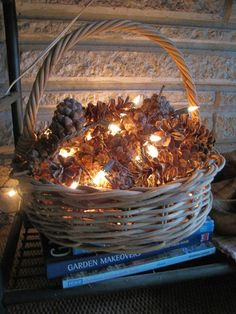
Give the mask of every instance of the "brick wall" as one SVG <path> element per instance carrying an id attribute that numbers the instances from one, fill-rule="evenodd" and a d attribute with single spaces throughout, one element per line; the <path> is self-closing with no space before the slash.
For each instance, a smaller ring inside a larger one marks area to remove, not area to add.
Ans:
<path id="1" fill-rule="evenodd" d="M 162 1 L 154 0 L 128 1 L 112 0 L 97 0 L 85 12 L 76 26 L 91 20 L 100 20 L 106 18 L 125 18 L 148 23 L 153 25 L 164 34 L 171 38 L 182 51 L 196 84 L 201 107 L 201 112 L 203 119 L 210 128 L 214 128 L 217 138 L 217 145 L 221 151 L 228 151 L 236 148 L 236 2 L 224 0 L 176 1 L 172 0 Z M 166 85 L 165 93 L 174 106 L 186 105 L 186 99 L 180 75 L 173 61 L 163 50 L 144 38 L 126 33 L 120 32 L 97 35 L 75 47 L 72 51 L 68 52 L 56 67 L 48 83 L 47 89 L 41 103 L 39 114 L 39 121 L 49 120 L 56 103 L 67 96 L 73 96 L 84 102 L 99 99 L 104 100 L 111 96 L 124 95 L 136 96 L 138 94 L 148 95 L 159 90 L 162 85 Z M 21 59 L 21 70 L 25 69 L 47 45 L 65 26 L 79 10 L 81 1 L 71 0 L 16 0 L 17 6 Z M 10 116 L 8 108 L 0 109 L 0 145 L 6 144 L 11 141 Z M 6 83 L 6 76 L 4 56 L 3 36 L 1 33 L 0 44 L 0 92 Z M 23 81 L 23 95 L 25 104 L 37 70 L 35 68 Z"/>

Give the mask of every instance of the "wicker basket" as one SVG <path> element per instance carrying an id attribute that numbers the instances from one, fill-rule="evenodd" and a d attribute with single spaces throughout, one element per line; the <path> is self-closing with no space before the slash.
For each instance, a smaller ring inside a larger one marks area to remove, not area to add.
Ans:
<path id="1" fill-rule="evenodd" d="M 211 182 L 216 174 L 224 165 L 224 158 L 216 152 L 214 161 L 210 159 L 206 168 L 196 170 L 192 175 L 155 188 L 135 188 L 128 190 L 107 190 L 88 187 L 80 187 L 76 190 L 53 184 L 43 184 L 25 176 L 20 178 L 20 186 L 24 208 L 29 218 L 36 228 L 54 242 L 67 246 L 84 248 L 99 251 L 122 252 L 145 252 L 162 248 L 180 240 L 195 232 L 204 222 L 212 206 Z M 186 90 L 189 106 L 197 106 L 196 89 L 182 55 L 170 40 L 161 34 L 152 26 L 124 20 L 113 20 L 90 23 L 79 28 L 61 39 L 47 57 L 36 77 L 26 109 L 24 121 L 24 129 L 16 149 L 17 154 L 25 155 L 31 148 L 35 139 L 34 131 L 39 103 L 45 88 L 46 83 L 55 65 L 65 53 L 80 41 L 92 35 L 105 31 L 114 31 L 119 30 L 132 32 L 146 37 L 166 50 L 176 63 L 181 73 Z M 195 118 L 199 119 L 198 113 L 194 112 Z"/>

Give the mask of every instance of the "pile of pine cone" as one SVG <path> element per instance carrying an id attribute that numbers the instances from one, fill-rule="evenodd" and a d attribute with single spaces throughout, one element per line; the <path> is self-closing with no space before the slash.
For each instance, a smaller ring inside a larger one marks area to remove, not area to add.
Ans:
<path id="1" fill-rule="evenodd" d="M 203 167 L 205 162 L 209 159 L 214 142 L 214 138 L 211 132 L 203 125 L 191 117 L 188 113 L 180 114 L 172 107 L 164 96 L 155 94 L 150 98 L 144 99 L 138 108 L 128 97 L 125 101 L 120 97 L 116 100 L 112 99 L 107 103 L 98 101 L 96 105 L 89 103 L 86 108 L 74 99 L 66 99 L 58 105 L 53 117 L 52 122 L 48 129 L 41 131 L 38 135 L 38 139 L 29 157 L 30 171 L 34 178 L 41 181 L 64 185 L 70 187 L 75 181 L 79 185 L 87 185 L 96 186 L 94 179 L 99 171 L 103 170 L 106 174 L 105 178 L 98 186 L 109 188 L 128 189 L 135 186 L 148 187 L 157 186 L 188 175 L 198 168 Z M 152 156 L 148 152 L 148 145 L 152 145 L 157 153 Z M 116 133 L 111 131 L 109 126 L 114 123 L 118 128 Z M 151 141 L 150 135 L 155 135 L 158 141 Z"/>

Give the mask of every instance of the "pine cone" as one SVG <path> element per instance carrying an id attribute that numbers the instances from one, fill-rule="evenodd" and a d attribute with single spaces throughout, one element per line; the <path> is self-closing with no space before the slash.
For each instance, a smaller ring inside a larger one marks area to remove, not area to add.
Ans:
<path id="1" fill-rule="evenodd" d="M 67 135 L 80 130 L 85 124 L 84 111 L 83 106 L 74 99 L 66 98 L 63 102 L 59 103 L 53 117 L 52 122 L 48 129 L 41 133 L 38 137 L 38 139 L 34 146 L 34 147 L 29 156 L 29 160 L 35 161 L 46 158 L 54 153 L 58 146 L 59 141 Z"/>
<path id="2" fill-rule="evenodd" d="M 174 115 L 175 111 L 174 109 L 167 100 L 165 96 L 160 96 L 156 94 L 153 94 L 151 98 L 148 98 L 144 99 L 144 102 L 142 108 L 141 106 L 142 111 L 146 113 L 149 117 L 149 121 L 151 122 L 159 120 L 161 120 L 164 118 L 169 119 Z"/>
<path id="3" fill-rule="evenodd" d="M 167 115 L 169 116 L 173 115 L 175 111 L 168 101 L 165 96 L 159 96 L 161 97 L 157 97 L 157 105 L 160 112 L 163 116 Z M 153 97 L 156 96 L 154 93 Z"/>
<path id="4" fill-rule="evenodd" d="M 59 139 L 61 139 L 68 135 L 69 135 L 80 130 L 81 130 L 85 123 L 85 114 L 84 109 L 81 104 L 74 99 L 72 98 L 66 98 L 63 102 L 59 103 L 53 117 L 51 125 L 49 127 L 53 134 L 57 135 Z"/>
<path id="5" fill-rule="evenodd" d="M 35 161 L 42 159 L 44 159 L 51 155 L 57 148 L 59 140 L 59 138 L 51 132 L 50 133 L 46 131 L 45 130 L 39 137 L 37 141 L 34 146 L 33 150 L 31 151 L 29 155 L 29 159 Z"/>
<path id="6" fill-rule="evenodd" d="M 112 188 L 115 189 L 122 189 L 120 190 L 128 189 L 132 188 L 134 185 L 134 180 L 130 173 L 124 169 L 120 169 L 117 173 L 117 175 L 113 174 L 112 183 Z"/>

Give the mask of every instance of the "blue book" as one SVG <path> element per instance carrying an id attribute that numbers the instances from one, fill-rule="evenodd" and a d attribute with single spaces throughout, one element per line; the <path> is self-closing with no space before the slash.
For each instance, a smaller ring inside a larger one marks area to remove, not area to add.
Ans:
<path id="1" fill-rule="evenodd" d="M 192 239 L 197 235 L 201 234 L 202 233 L 208 233 L 208 232 L 212 233 L 214 230 L 214 220 L 213 220 L 208 216 L 205 222 L 194 234 L 190 236 L 178 243 L 172 244 L 174 245 L 169 246 L 169 248 L 178 247 L 182 244 L 186 244 L 191 243 Z M 92 251 L 87 250 L 80 248 L 74 248 L 72 249 L 73 255 L 77 256 L 91 253 Z M 104 244 L 93 244 L 94 247 L 98 246 L 99 248 L 104 247 L 104 248 L 108 245 Z M 209 238 L 206 238 L 206 240 L 209 240 Z"/>
<path id="2" fill-rule="evenodd" d="M 208 228 L 204 227 L 199 229 L 206 232 L 198 232 L 183 240 L 169 247 L 158 250 L 153 251 L 146 253 L 129 254 L 125 253 L 87 253 L 83 255 L 73 256 L 70 248 L 62 247 L 50 242 L 49 240 L 42 236 L 42 242 L 45 259 L 46 269 L 48 278 L 62 277 L 71 274 L 86 270 L 98 269 L 109 265 L 113 265 L 145 258 L 178 248 L 180 248 L 190 244 L 198 244 L 207 241 L 211 239 L 212 231 L 212 224 L 208 224 Z M 210 231 L 205 231 L 209 228 Z"/>
<path id="3" fill-rule="evenodd" d="M 157 269 L 191 260 L 206 256 L 215 253 L 215 247 L 210 241 L 196 245 L 192 245 L 182 248 L 174 249 L 155 256 L 143 259 L 121 264 L 107 267 L 101 270 L 85 271 L 79 273 L 73 276 L 72 275 L 62 280 L 62 284 L 63 288 L 70 288 L 84 285 L 115 278 L 122 277 L 134 274 L 141 273 L 152 270 Z"/>

